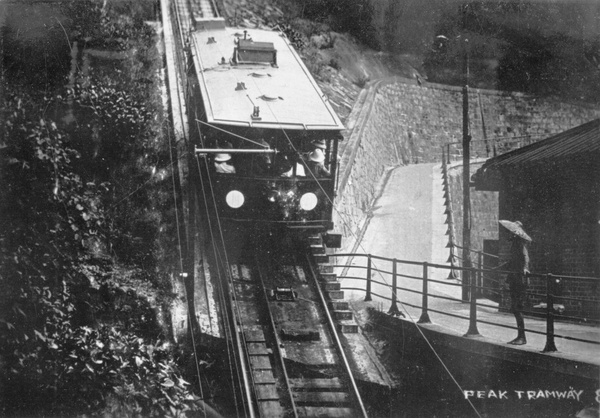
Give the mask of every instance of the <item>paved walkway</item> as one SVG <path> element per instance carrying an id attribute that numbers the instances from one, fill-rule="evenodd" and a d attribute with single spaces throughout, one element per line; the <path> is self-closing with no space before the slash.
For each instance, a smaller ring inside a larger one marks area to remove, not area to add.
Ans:
<path id="1" fill-rule="evenodd" d="M 441 170 L 440 165 L 422 164 L 398 168 L 393 171 L 382 195 L 375 204 L 373 214 L 357 252 L 385 257 L 422 262 L 429 261 L 442 264 L 448 256 L 444 240 L 439 240 L 439 234 L 445 232 L 442 201 Z M 556 345 L 559 351 L 550 355 L 600 365 L 599 345 L 590 344 L 556 338 Z M 571 337 L 588 339 L 600 342 L 600 327 L 557 322 L 554 333 Z M 478 303 L 484 303 L 492 306 L 478 308 L 478 319 L 510 326 L 516 326 L 513 314 L 497 312 L 497 303 L 481 298 Z M 431 293 L 460 299 L 460 287 L 454 282 L 447 279 L 448 270 L 430 269 L 430 278 L 443 281 L 449 285 L 431 284 L 430 289 Z M 478 323 L 478 331 L 489 343 L 505 345 L 516 336 L 516 330 Z M 398 274 L 417 277 L 418 279 L 399 277 L 397 286 L 422 291 L 422 265 L 413 266 L 398 264 Z M 469 327 L 468 321 L 433 312 L 429 312 L 432 322 L 443 327 L 453 334 L 465 334 Z M 429 298 L 429 308 L 467 317 L 469 316 L 469 304 L 458 301 Z M 409 318 L 417 321 L 422 313 L 420 309 L 404 306 L 402 302 L 421 306 L 421 295 L 403 290 L 398 290 L 399 309 Z M 528 332 L 528 345 L 518 347 L 510 346 L 517 350 L 540 352 L 545 347 L 546 336 Z M 545 319 L 526 318 L 526 328 L 542 332 L 546 330 Z M 352 279 L 343 279 L 342 287 L 364 288 L 366 282 Z M 373 305 L 387 312 L 391 302 L 373 296 Z M 346 290 L 346 300 L 363 300 L 364 292 Z M 391 290 L 385 286 L 373 285 L 372 291 L 391 298 Z M 373 267 L 391 271 L 390 263 L 374 260 Z M 366 266 L 366 258 L 361 257 L 351 260 L 351 266 Z M 349 268 L 347 276 L 365 276 L 364 270 Z M 389 275 L 375 274 L 373 279 L 390 282 Z"/>

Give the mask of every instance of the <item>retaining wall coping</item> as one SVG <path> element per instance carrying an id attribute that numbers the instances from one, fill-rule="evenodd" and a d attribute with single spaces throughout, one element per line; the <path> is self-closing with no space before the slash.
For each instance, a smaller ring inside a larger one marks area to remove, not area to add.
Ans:
<path id="1" fill-rule="evenodd" d="M 535 100 L 540 100 L 552 102 L 563 105 L 573 105 L 590 109 L 597 109 L 598 106 L 585 102 L 580 102 L 573 100 L 568 100 L 561 98 L 549 96 L 548 97 L 516 91 L 505 91 L 489 89 L 484 89 L 473 87 L 469 87 L 469 92 L 473 94 L 479 94 L 492 96 L 507 97 L 511 96 L 517 98 L 521 98 Z M 379 87 L 398 83 L 418 86 L 418 82 L 414 79 L 398 76 L 394 76 L 379 80 L 380 82 L 378 86 Z M 455 86 L 437 83 L 428 82 L 424 81 L 420 87 L 456 92 L 462 92 L 463 88 L 462 86 Z"/>

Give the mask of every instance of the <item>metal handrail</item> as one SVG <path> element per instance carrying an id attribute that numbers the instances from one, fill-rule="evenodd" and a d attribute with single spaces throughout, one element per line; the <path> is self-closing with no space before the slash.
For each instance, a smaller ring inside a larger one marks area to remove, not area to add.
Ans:
<path id="1" fill-rule="evenodd" d="M 468 250 L 472 253 L 474 253 L 484 255 L 490 257 L 499 259 L 500 258 L 498 255 L 484 252 L 485 251 L 476 250 L 471 248 Z M 465 247 L 459 245 L 454 243 L 450 244 L 460 249 L 465 249 Z"/>
<path id="2" fill-rule="evenodd" d="M 539 134 L 533 134 L 531 135 L 510 136 L 502 137 L 497 137 L 485 139 L 472 139 L 470 142 L 470 148 L 474 148 L 479 145 L 485 146 L 485 158 L 495 157 L 522 146 L 524 141 L 527 146 L 544 138 L 544 136 Z M 453 141 L 455 142 L 448 142 L 442 145 L 442 157 L 446 163 L 450 164 L 452 155 L 463 155 L 459 153 L 450 153 L 451 147 L 460 147 L 462 150 L 463 142 Z M 511 146 L 511 143 L 518 143 L 519 146 Z M 478 152 L 473 152 L 472 155 L 475 156 Z"/>
<path id="3" fill-rule="evenodd" d="M 356 269 L 352 276 L 339 274 L 338 279 L 352 279 L 366 282 L 364 287 L 341 287 L 345 290 L 365 291 L 365 301 L 371 301 L 373 296 L 392 302 L 388 312 L 394 314 L 399 313 L 397 296 L 399 291 L 421 294 L 423 299 L 420 307 L 403 301 L 403 305 L 422 310 L 419 323 L 431 323 L 429 313 L 433 312 L 448 316 L 456 317 L 458 315 L 430 308 L 428 304 L 428 298 L 432 297 L 462 302 L 458 299 L 429 293 L 428 284 L 432 282 L 457 286 L 455 283 L 429 279 L 429 270 L 433 268 L 466 271 L 468 278 L 470 311 L 468 317 L 459 315 L 460 318 L 469 320 L 469 329 L 464 336 L 472 336 L 479 335 L 477 328 L 478 323 L 513 329 L 517 327 L 477 319 L 477 307 L 497 308 L 497 306 L 477 302 L 477 296 L 483 290 L 498 292 L 498 289 L 481 285 L 482 275 L 486 273 L 501 274 L 516 273 L 508 270 L 496 270 L 472 267 L 468 268 L 384 257 L 371 254 L 349 253 L 337 253 L 330 256 L 344 258 L 367 258 L 367 265 L 348 266 L 347 264 L 331 264 L 335 268 L 348 267 L 348 270 Z M 600 282 L 600 278 L 594 277 L 559 275 L 554 275 L 547 273 L 531 273 L 529 277 L 542 278 L 546 281 L 546 295 L 537 294 L 546 297 L 546 332 L 527 329 L 526 331 L 536 334 L 546 335 L 546 342 L 543 352 L 552 352 L 557 351 L 554 339 L 559 338 L 591 344 L 600 345 L 598 341 L 554 334 L 555 315 L 554 306 L 557 299 L 584 300 L 588 299 L 567 297 L 562 298 L 556 294 L 556 286 L 561 280 L 572 281 L 589 281 Z M 403 275 L 399 273 L 397 268 L 399 264 L 416 266 L 420 265 L 424 267 L 422 277 Z M 423 287 L 422 291 L 400 287 L 397 282 L 397 277 L 404 277 L 423 281 Z M 372 291 L 373 283 L 388 288 L 391 296 L 383 296 Z M 373 260 L 379 260 L 393 263 L 391 271 L 373 266 Z M 372 277 L 374 272 L 392 277 L 392 284 L 376 280 Z M 584 321 L 596 321 L 584 317 L 570 316 L 566 318 Z M 525 311 L 530 313 L 534 311 Z"/>

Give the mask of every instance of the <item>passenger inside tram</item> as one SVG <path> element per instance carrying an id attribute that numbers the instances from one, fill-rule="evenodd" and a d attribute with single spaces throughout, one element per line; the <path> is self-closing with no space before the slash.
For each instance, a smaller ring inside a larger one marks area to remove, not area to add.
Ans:
<path id="1" fill-rule="evenodd" d="M 272 168 L 273 159 L 272 154 L 268 153 L 258 154 L 252 158 L 252 167 L 255 174 L 260 175 L 266 175 L 270 173 Z M 262 138 L 257 142 L 264 147 L 262 149 L 271 149 L 270 145 Z"/>
<path id="2" fill-rule="evenodd" d="M 312 172 L 315 177 L 327 177 L 331 175 L 331 173 L 325 166 L 325 154 L 321 148 L 315 148 L 308 156 L 307 166 L 310 172 Z"/>
<path id="3" fill-rule="evenodd" d="M 215 155 L 214 161 L 215 169 L 217 173 L 232 174 L 236 173 L 236 169 L 230 162 L 232 158 L 231 154 L 227 153 L 219 153 Z"/>
<path id="4" fill-rule="evenodd" d="M 275 157 L 275 162 L 273 165 L 273 173 L 278 176 L 285 177 L 306 177 L 305 168 L 298 158 L 284 154 L 280 154 Z"/>

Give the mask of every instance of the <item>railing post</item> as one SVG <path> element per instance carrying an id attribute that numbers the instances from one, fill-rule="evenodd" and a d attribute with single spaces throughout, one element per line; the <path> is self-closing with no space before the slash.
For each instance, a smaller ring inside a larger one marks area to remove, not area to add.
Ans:
<path id="1" fill-rule="evenodd" d="M 544 348 L 542 352 L 554 352 L 558 351 L 555 345 L 554 336 L 554 300 L 555 280 L 552 274 L 546 274 L 547 296 L 547 320 L 546 343 Z"/>
<path id="2" fill-rule="evenodd" d="M 399 310 L 397 306 L 397 300 L 396 296 L 397 290 L 397 262 L 395 258 L 393 260 L 393 267 L 392 271 L 393 276 L 392 285 L 392 304 L 388 312 L 388 314 L 396 315 L 400 314 Z"/>
<path id="3" fill-rule="evenodd" d="M 447 144 L 447 163 L 449 164 L 451 163 L 450 152 L 450 144 Z"/>
<path id="4" fill-rule="evenodd" d="M 483 253 L 482 251 L 478 251 L 478 261 L 477 282 L 478 288 L 476 292 L 476 296 L 478 297 L 482 297 L 483 295 L 483 271 L 482 273 L 483 265 Z"/>
<path id="5" fill-rule="evenodd" d="M 476 304 L 477 302 L 476 291 L 477 293 L 476 284 L 476 277 L 474 273 L 471 269 L 467 269 L 463 271 L 466 273 L 469 278 L 470 288 L 470 313 L 469 328 L 467 332 L 464 336 L 476 336 L 480 335 L 477 326 L 477 308 Z"/>
<path id="6" fill-rule="evenodd" d="M 463 258 L 462 263 L 463 269 L 461 272 L 461 276 L 462 282 L 461 291 L 462 289 L 461 296 L 462 302 L 468 302 L 470 299 L 470 294 L 469 296 L 470 288 L 470 276 L 469 272 L 465 267 L 465 262 Z M 464 254 L 465 253 L 463 249 L 463 256 Z"/>
<path id="7" fill-rule="evenodd" d="M 368 255 L 367 272 L 367 273 L 366 295 L 364 301 L 370 301 L 372 300 L 371 293 L 371 288 L 372 282 L 371 284 L 372 272 L 372 263 L 371 254 Z"/>
<path id="8" fill-rule="evenodd" d="M 424 261 L 423 266 L 423 281 L 422 304 L 422 313 L 417 323 L 431 323 L 428 313 L 428 263 Z"/>

